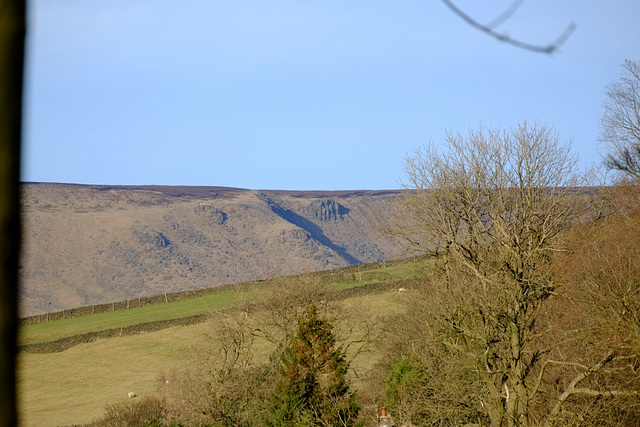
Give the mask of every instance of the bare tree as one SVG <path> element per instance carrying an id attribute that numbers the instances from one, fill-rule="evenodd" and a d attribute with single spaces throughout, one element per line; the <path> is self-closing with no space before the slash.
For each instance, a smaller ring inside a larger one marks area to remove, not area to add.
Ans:
<path id="1" fill-rule="evenodd" d="M 169 373 L 159 375 L 159 390 L 164 395 L 167 423 L 177 422 L 189 425 L 253 425 L 266 413 L 269 397 L 276 383 L 268 379 L 277 373 L 276 364 L 265 362 L 268 358 L 256 350 L 253 320 L 244 307 L 224 310 L 213 313 L 208 323 L 210 330 L 208 337 L 195 345 L 189 357 L 189 362 Z"/>
<path id="2" fill-rule="evenodd" d="M 534 373 L 539 372 L 544 352 L 534 345 L 537 317 L 542 305 L 554 292 L 556 284 L 549 268 L 553 253 L 561 247 L 556 237 L 583 213 L 582 197 L 576 189 L 586 184 L 568 144 L 562 144 L 553 130 L 539 124 L 522 124 L 511 132 L 483 129 L 471 130 L 466 137 L 458 133 L 448 133 L 442 153 L 431 143 L 406 160 L 407 191 L 396 216 L 404 219 L 393 231 L 416 246 L 444 260 L 442 269 L 447 278 L 447 288 L 433 292 L 423 311 L 429 318 L 430 339 L 463 358 L 482 384 L 484 392 L 474 397 L 493 426 L 507 425 L 528 426 L 530 417 L 531 403 L 540 389 Z"/>
<path id="3" fill-rule="evenodd" d="M 640 182 L 640 63 L 625 59 L 622 75 L 619 80 L 610 84 L 606 91 L 606 99 L 603 104 L 604 112 L 600 121 L 600 141 L 605 144 L 609 151 L 604 162 L 607 168 L 619 171 L 635 180 Z"/>
<path id="4" fill-rule="evenodd" d="M 524 123 L 512 133 L 483 129 L 471 130 L 466 138 L 459 133 L 448 133 L 445 143 L 445 153 L 440 153 L 432 143 L 420 149 L 406 161 L 407 191 L 400 205 L 399 217 L 409 219 L 391 231 L 420 248 L 434 255 L 443 256 L 444 264 L 454 254 L 479 277 L 485 278 L 505 269 L 520 282 L 534 282 L 527 275 L 536 273 L 529 267 L 541 257 L 546 259 L 553 249 L 553 239 L 575 216 L 575 188 L 585 183 L 577 170 L 577 158 L 570 152 L 570 145 L 563 145 L 550 128 Z M 491 256 L 501 260 L 502 264 L 486 263 Z"/>
<path id="5" fill-rule="evenodd" d="M 525 42 L 511 37 L 505 33 L 498 32 L 497 28 L 511 17 L 520 7 L 524 0 L 514 0 L 507 10 L 487 24 L 482 24 L 476 20 L 459 8 L 450 0 L 442 0 L 445 5 L 466 22 L 473 27 L 498 40 L 526 50 L 540 53 L 551 54 L 555 52 L 570 36 L 575 29 L 576 25 L 574 23 L 570 23 L 562 34 L 553 42 L 547 45 L 539 45 Z"/>

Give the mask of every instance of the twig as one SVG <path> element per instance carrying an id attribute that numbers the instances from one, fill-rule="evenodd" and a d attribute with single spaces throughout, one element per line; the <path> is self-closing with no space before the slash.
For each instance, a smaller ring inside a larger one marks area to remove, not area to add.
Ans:
<path id="1" fill-rule="evenodd" d="M 449 0 L 442 0 L 444 4 L 448 7 L 457 15 L 473 27 L 496 39 L 520 48 L 540 53 L 551 54 L 555 52 L 569 37 L 576 27 L 575 23 L 570 23 L 563 33 L 551 44 L 544 46 L 527 43 L 510 37 L 510 36 L 496 32 L 494 28 L 501 24 L 512 15 L 519 6 L 522 0 L 516 1 L 508 10 L 493 21 L 488 25 L 481 24 L 462 11 Z"/>

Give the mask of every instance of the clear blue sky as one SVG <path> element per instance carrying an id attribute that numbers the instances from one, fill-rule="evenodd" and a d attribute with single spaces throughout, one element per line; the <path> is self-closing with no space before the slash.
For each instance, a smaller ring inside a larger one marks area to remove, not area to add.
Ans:
<path id="1" fill-rule="evenodd" d="M 400 188 L 405 156 L 423 143 L 443 141 L 446 129 L 465 131 L 480 124 L 508 129 L 523 120 L 539 120 L 555 127 L 563 140 L 574 139 L 574 148 L 586 163 L 599 162 L 598 125 L 606 85 L 619 77 L 624 59 L 640 60 L 640 1 L 528 0 L 499 30 L 529 43 L 548 44 L 572 22 L 578 26 L 568 41 L 552 56 L 527 52 L 490 38 L 467 25 L 439 0 L 375 1 L 368 0 L 332 1 L 272 0 L 268 1 L 158 0 L 29 0 L 22 180 L 90 184 L 148 184 L 229 186 L 256 189 L 323 190 Z M 507 1 L 458 0 L 455 4 L 481 22 L 488 23 L 511 3 Z"/>

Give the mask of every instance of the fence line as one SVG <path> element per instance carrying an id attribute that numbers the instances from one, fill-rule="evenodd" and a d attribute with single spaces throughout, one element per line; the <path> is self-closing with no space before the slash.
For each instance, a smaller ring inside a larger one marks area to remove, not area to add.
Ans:
<path id="1" fill-rule="evenodd" d="M 172 293 L 167 293 L 107 303 L 86 306 L 70 309 L 30 316 L 19 319 L 19 325 L 21 326 L 42 323 L 69 318 L 77 317 L 101 313 L 109 311 L 124 310 L 147 306 L 166 304 L 183 300 L 220 293 L 222 287 L 226 291 L 231 285 L 220 287 L 183 291 Z"/>
<path id="2" fill-rule="evenodd" d="M 109 311 L 123 310 L 140 307 L 166 304 L 187 299 L 191 299 L 223 292 L 231 291 L 235 288 L 274 280 L 261 279 L 248 282 L 216 286 L 216 287 L 159 294 L 114 302 L 92 305 L 52 312 L 20 318 L 18 322 L 20 326 L 43 323 L 58 320 L 101 313 Z M 342 274 L 345 281 L 356 279 L 356 272 L 362 279 L 362 272 L 372 268 L 392 265 L 403 260 L 389 260 L 366 264 L 359 264 L 335 269 L 304 273 L 296 276 L 320 275 L 329 273 L 333 275 L 337 273 Z"/>

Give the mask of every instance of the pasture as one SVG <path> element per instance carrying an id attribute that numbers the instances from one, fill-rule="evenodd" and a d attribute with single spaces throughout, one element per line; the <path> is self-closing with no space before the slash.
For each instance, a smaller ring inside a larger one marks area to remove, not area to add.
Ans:
<path id="1" fill-rule="evenodd" d="M 201 314 L 208 314 L 208 320 L 191 325 L 171 327 L 153 332 L 114 337 L 76 345 L 61 352 L 35 354 L 23 352 L 19 355 L 18 376 L 19 411 L 22 425 L 27 427 L 47 425 L 58 426 L 86 424 L 100 417 L 104 412 L 106 405 L 129 400 L 127 394 L 132 391 L 141 396 L 158 395 L 158 387 L 167 386 L 158 378 L 173 371 L 180 371 L 195 363 L 202 351 L 215 352 L 218 329 L 224 324 L 217 321 L 227 309 L 251 306 L 251 321 L 259 325 L 271 316 L 269 298 L 277 300 L 279 278 L 271 281 L 202 297 L 165 304 L 102 313 L 25 326 L 20 331 L 20 344 L 42 343 L 79 334 Z M 360 267 L 356 272 L 346 275 L 339 272 L 328 272 L 289 279 L 287 283 L 298 283 L 300 293 L 304 295 L 308 287 L 315 287 L 332 301 L 332 313 L 336 314 L 336 329 L 349 339 L 360 332 L 346 329 L 365 321 L 380 329 L 385 316 L 401 308 L 399 301 L 407 296 L 398 294 L 396 282 L 417 279 L 427 263 L 423 260 L 417 259 L 394 264 L 387 263 Z M 359 374 L 354 383 L 355 388 L 380 357 L 373 346 L 360 354 L 352 361 L 352 366 Z M 267 341 L 255 344 L 266 357 L 272 349 Z"/>

